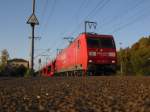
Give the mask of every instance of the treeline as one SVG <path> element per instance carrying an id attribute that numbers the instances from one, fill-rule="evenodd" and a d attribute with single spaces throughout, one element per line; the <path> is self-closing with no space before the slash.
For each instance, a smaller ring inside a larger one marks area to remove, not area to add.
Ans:
<path id="1" fill-rule="evenodd" d="M 146 76 L 150 75 L 150 36 L 148 37 L 143 37 L 136 43 L 131 46 L 131 48 L 120 49 L 118 53 L 118 70 L 124 75 L 146 75 Z"/>

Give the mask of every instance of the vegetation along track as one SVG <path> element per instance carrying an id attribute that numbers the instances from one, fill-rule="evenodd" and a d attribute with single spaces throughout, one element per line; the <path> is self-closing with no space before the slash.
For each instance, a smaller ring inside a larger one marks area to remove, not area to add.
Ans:
<path id="1" fill-rule="evenodd" d="M 103 76 L 95 77 L 64 77 L 42 78 L 14 78 L 7 80 L 0 80 L 0 112 L 26 112 L 30 111 L 35 112 L 41 111 L 39 112 L 150 112 L 150 77 L 127 77 L 107 76 L 108 77 Z"/>

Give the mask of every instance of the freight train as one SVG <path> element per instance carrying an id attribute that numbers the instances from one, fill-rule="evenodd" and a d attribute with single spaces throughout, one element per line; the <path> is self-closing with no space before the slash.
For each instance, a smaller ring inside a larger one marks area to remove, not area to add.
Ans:
<path id="1" fill-rule="evenodd" d="M 82 33 L 66 48 L 61 51 L 52 62 L 48 63 L 42 70 L 42 74 L 45 76 L 49 76 L 72 75 L 93 75 L 100 74 L 98 75 L 105 74 L 114 73 L 116 72 L 117 56 L 115 43 L 114 39 L 112 35 L 104 35 L 92 33 Z"/>

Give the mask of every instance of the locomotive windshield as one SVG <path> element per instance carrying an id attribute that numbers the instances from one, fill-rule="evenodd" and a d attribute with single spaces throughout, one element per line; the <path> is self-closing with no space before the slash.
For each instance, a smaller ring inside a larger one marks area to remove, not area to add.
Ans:
<path id="1" fill-rule="evenodd" d="M 114 42 L 112 38 L 101 38 L 100 41 L 100 47 L 103 48 L 115 48 Z"/>
<path id="2" fill-rule="evenodd" d="M 87 40 L 87 44 L 89 48 L 98 48 L 99 46 L 99 40 L 97 39 L 92 38 L 88 38 Z"/>
<path id="3" fill-rule="evenodd" d="M 115 46 L 114 42 L 112 38 L 95 38 L 89 37 L 91 38 L 87 38 L 87 44 L 89 48 L 115 48 Z"/>

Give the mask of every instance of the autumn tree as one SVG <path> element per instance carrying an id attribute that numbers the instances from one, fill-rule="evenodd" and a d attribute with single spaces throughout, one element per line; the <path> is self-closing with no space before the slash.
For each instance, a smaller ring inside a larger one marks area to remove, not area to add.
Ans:
<path id="1" fill-rule="evenodd" d="M 132 70 L 131 59 L 130 61 L 131 56 L 130 49 L 128 48 L 124 49 L 120 49 L 120 51 L 118 53 L 118 66 L 120 67 L 118 67 L 120 71 L 120 73 L 121 71 L 123 75 L 127 75 L 132 74 Z"/>
<path id="2" fill-rule="evenodd" d="M 150 75 L 150 36 L 148 37 L 143 37 L 136 43 L 131 46 L 131 48 L 121 49 L 118 53 L 118 62 L 120 63 L 118 63 L 121 68 L 121 64 L 122 66 L 122 71 L 124 74 L 128 74 L 143 75 Z"/>
<path id="3" fill-rule="evenodd" d="M 150 59 L 149 61 L 150 55 L 150 35 L 148 38 L 146 37 L 141 38 L 138 43 L 134 44 L 131 48 L 131 53 L 132 53 L 131 57 L 131 61 L 133 66 L 133 69 L 136 74 L 139 74 L 150 75 Z"/>

